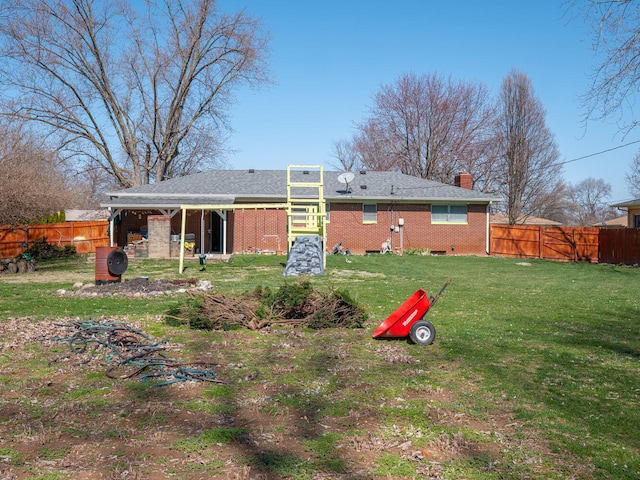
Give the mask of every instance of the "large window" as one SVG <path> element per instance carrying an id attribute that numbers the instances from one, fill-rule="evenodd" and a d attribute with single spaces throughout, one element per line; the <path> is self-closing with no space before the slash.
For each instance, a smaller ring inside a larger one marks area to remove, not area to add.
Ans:
<path id="1" fill-rule="evenodd" d="M 433 224 L 438 223 L 442 223 L 467 224 L 467 205 L 440 205 L 431 205 L 431 221 Z"/>
<path id="2" fill-rule="evenodd" d="M 377 204 L 363 204 L 363 223 L 377 223 Z"/>

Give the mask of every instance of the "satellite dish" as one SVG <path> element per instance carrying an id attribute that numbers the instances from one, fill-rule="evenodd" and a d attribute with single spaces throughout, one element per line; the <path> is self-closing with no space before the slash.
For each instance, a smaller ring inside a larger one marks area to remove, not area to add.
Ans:
<path id="1" fill-rule="evenodd" d="M 355 178 L 355 174 L 352 172 L 342 172 L 338 177 L 338 181 L 341 183 L 346 185 L 345 189 L 347 193 L 350 192 L 349 183 Z"/>
<path id="2" fill-rule="evenodd" d="M 355 174 L 352 172 L 343 172 L 345 173 L 341 173 L 338 177 L 339 182 L 344 184 L 348 184 L 355 178 Z"/>

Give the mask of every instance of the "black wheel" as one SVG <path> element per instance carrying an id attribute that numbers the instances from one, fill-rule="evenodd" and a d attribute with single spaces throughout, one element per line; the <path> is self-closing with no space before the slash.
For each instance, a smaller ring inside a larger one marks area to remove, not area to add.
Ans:
<path id="1" fill-rule="evenodd" d="M 119 276 L 123 274 L 127 269 L 128 265 L 128 259 L 127 255 L 125 251 L 121 249 L 116 249 L 111 251 L 107 257 L 107 268 L 109 273 L 114 276 Z"/>
<path id="2" fill-rule="evenodd" d="M 409 334 L 409 338 L 412 343 L 423 345 L 429 345 L 433 343 L 435 339 L 436 335 L 436 331 L 434 326 L 430 322 L 423 320 L 418 320 L 411 328 Z"/>

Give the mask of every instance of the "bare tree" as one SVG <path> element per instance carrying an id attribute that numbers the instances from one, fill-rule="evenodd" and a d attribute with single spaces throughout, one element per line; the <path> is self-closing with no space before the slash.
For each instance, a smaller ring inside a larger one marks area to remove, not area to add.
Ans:
<path id="1" fill-rule="evenodd" d="M 393 142 L 388 137 L 388 133 L 380 120 L 376 118 L 369 118 L 366 122 L 359 125 L 358 130 L 353 139 L 353 143 L 358 153 L 364 168 L 374 171 L 384 171 L 399 170 L 396 159 L 393 154 L 392 149 Z"/>
<path id="2" fill-rule="evenodd" d="M 535 96 L 530 80 L 524 73 L 512 70 L 503 80 L 499 97 L 499 114 L 496 126 L 496 141 L 500 156 L 498 167 L 501 177 L 500 191 L 505 199 L 505 208 L 510 224 L 515 224 L 521 216 L 531 215 L 540 210 L 540 199 L 550 196 L 561 182 L 561 167 L 556 164 L 559 154 L 553 135 L 547 127 L 545 120 L 545 112 L 540 102 Z"/>
<path id="3" fill-rule="evenodd" d="M 243 12 L 230 15 L 218 11 L 215 0 L 147 0 L 139 3 L 122 0 L 25 0 L 18 2 L 5 1 L 0 17 L 0 73 L 7 95 L 11 95 L 3 110 L 18 115 L 24 120 L 38 123 L 46 133 L 57 139 L 62 153 L 69 157 L 88 159 L 115 178 L 119 186 L 128 187 L 158 181 L 192 172 L 205 162 L 218 162 L 226 126 L 225 110 L 231 101 L 234 88 L 243 83 L 258 84 L 266 80 L 264 61 L 268 40 L 258 21 Z"/>
<path id="4" fill-rule="evenodd" d="M 94 166 L 95 167 L 89 167 L 79 172 L 75 171 L 66 173 L 70 181 L 73 185 L 75 194 L 74 201 L 69 207 L 84 209 L 94 209 L 99 208 L 100 204 L 108 200 L 107 192 L 116 190 L 118 186 L 115 182 L 113 177 L 107 174 L 104 170 Z"/>
<path id="5" fill-rule="evenodd" d="M 569 225 L 574 224 L 573 205 L 571 198 L 571 186 L 567 184 L 562 180 L 559 180 L 554 184 L 553 189 L 546 189 L 533 199 L 530 206 L 529 214 L 525 214 L 522 218 L 526 219 L 529 216 L 533 216 L 558 222 L 564 225 Z"/>
<path id="6" fill-rule="evenodd" d="M 634 157 L 629 173 L 626 174 L 625 179 L 629 193 L 636 198 L 640 198 L 640 150 Z"/>
<path id="7" fill-rule="evenodd" d="M 456 82 L 436 74 L 426 75 L 405 74 L 399 77 L 394 84 L 383 86 L 375 96 L 370 118 L 359 125 L 355 141 L 364 165 L 371 169 L 382 170 L 396 169 L 404 173 L 447 183 L 453 183 L 455 175 L 461 171 L 466 171 L 472 174 L 476 182 L 486 181 L 491 173 L 489 153 L 491 145 L 490 134 L 494 119 L 493 103 L 489 98 L 486 87 L 480 84 Z"/>
<path id="8" fill-rule="evenodd" d="M 582 226 L 587 226 L 602 225 L 607 219 L 615 218 L 616 212 L 606 202 L 611 195 L 612 190 L 611 185 L 602 179 L 598 179 L 590 177 L 576 184 L 570 189 L 571 193 L 572 212 L 575 224 Z"/>
<path id="9" fill-rule="evenodd" d="M 592 81 L 590 88 L 583 98 L 587 111 L 586 119 L 602 119 L 615 117 L 619 124 L 620 131 L 625 135 L 638 126 L 640 122 L 633 113 L 633 108 L 636 103 L 637 94 L 640 89 L 640 26 L 640 2 L 628 0 L 568 0 L 565 4 L 567 10 L 572 11 L 578 16 L 582 16 L 591 28 L 594 50 L 603 57 L 603 61 L 594 67 L 591 79 Z M 624 115 L 628 111 L 632 115 Z"/>
<path id="10" fill-rule="evenodd" d="M 75 195 L 67 181 L 59 159 L 55 152 L 22 127 L 0 122 L 0 187 L 0 224 L 12 224 L 29 223 L 65 209 L 74 201 Z"/>
<path id="11" fill-rule="evenodd" d="M 332 156 L 336 159 L 337 163 L 333 165 L 343 171 L 354 171 L 360 168 L 362 162 L 361 161 L 360 155 L 353 140 L 342 139 L 334 142 Z"/>

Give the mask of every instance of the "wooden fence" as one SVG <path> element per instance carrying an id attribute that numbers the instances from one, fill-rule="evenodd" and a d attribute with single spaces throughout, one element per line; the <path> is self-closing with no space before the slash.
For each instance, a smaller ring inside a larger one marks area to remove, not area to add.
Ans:
<path id="1" fill-rule="evenodd" d="M 599 244 L 599 261 L 602 263 L 617 264 L 636 265 L 640 264 L 640 229 L 620 228 L 622 229 L 606 229 L 601 232 Z"/>
<path id="2" fill-rule="evenodd" d="M 13 226 L 0 226 L 0 258 L 12 258 L 21 254 L 37 240 L 43 238 L 50 244 L 59 246 L 74 245 L 79 253 L 93 253 L 98 246 L 109 246 L 108 221 L 102 220 L 100 221 L 74 222 L 68 222 L 52 224 Z"/>
<path id="3" fill-rule="evenodd" d="M 504 256 L 520 258 L 537 258 L 561 261 L 579 261 L 635 265 L 640 263 L 640 229 L 604 229 L 585 227 L 550 227 L 517 225 L 513 226 L 493 224 L 490 228 L 490 254 L 496 256 Z M 98 246 L 109 246 L 108 221 L 97 221 L 19 226 L 0 226 L 0 258 L 12 258 L 21 254 L 38 239 L 45 238 L 49 244 L 61 246 L 74 245 L 79 253 L 93 253 Z"/>
<path id="4" fill-rule="evenodd" d="M 523 258 L 537 258 L 561 261 L 577 261 L 632 265 L 640 263 L 640 229 L 605 229 L 590 227 L 555 227 L 512 225 L 490 225 L 490 255 Z"/>

